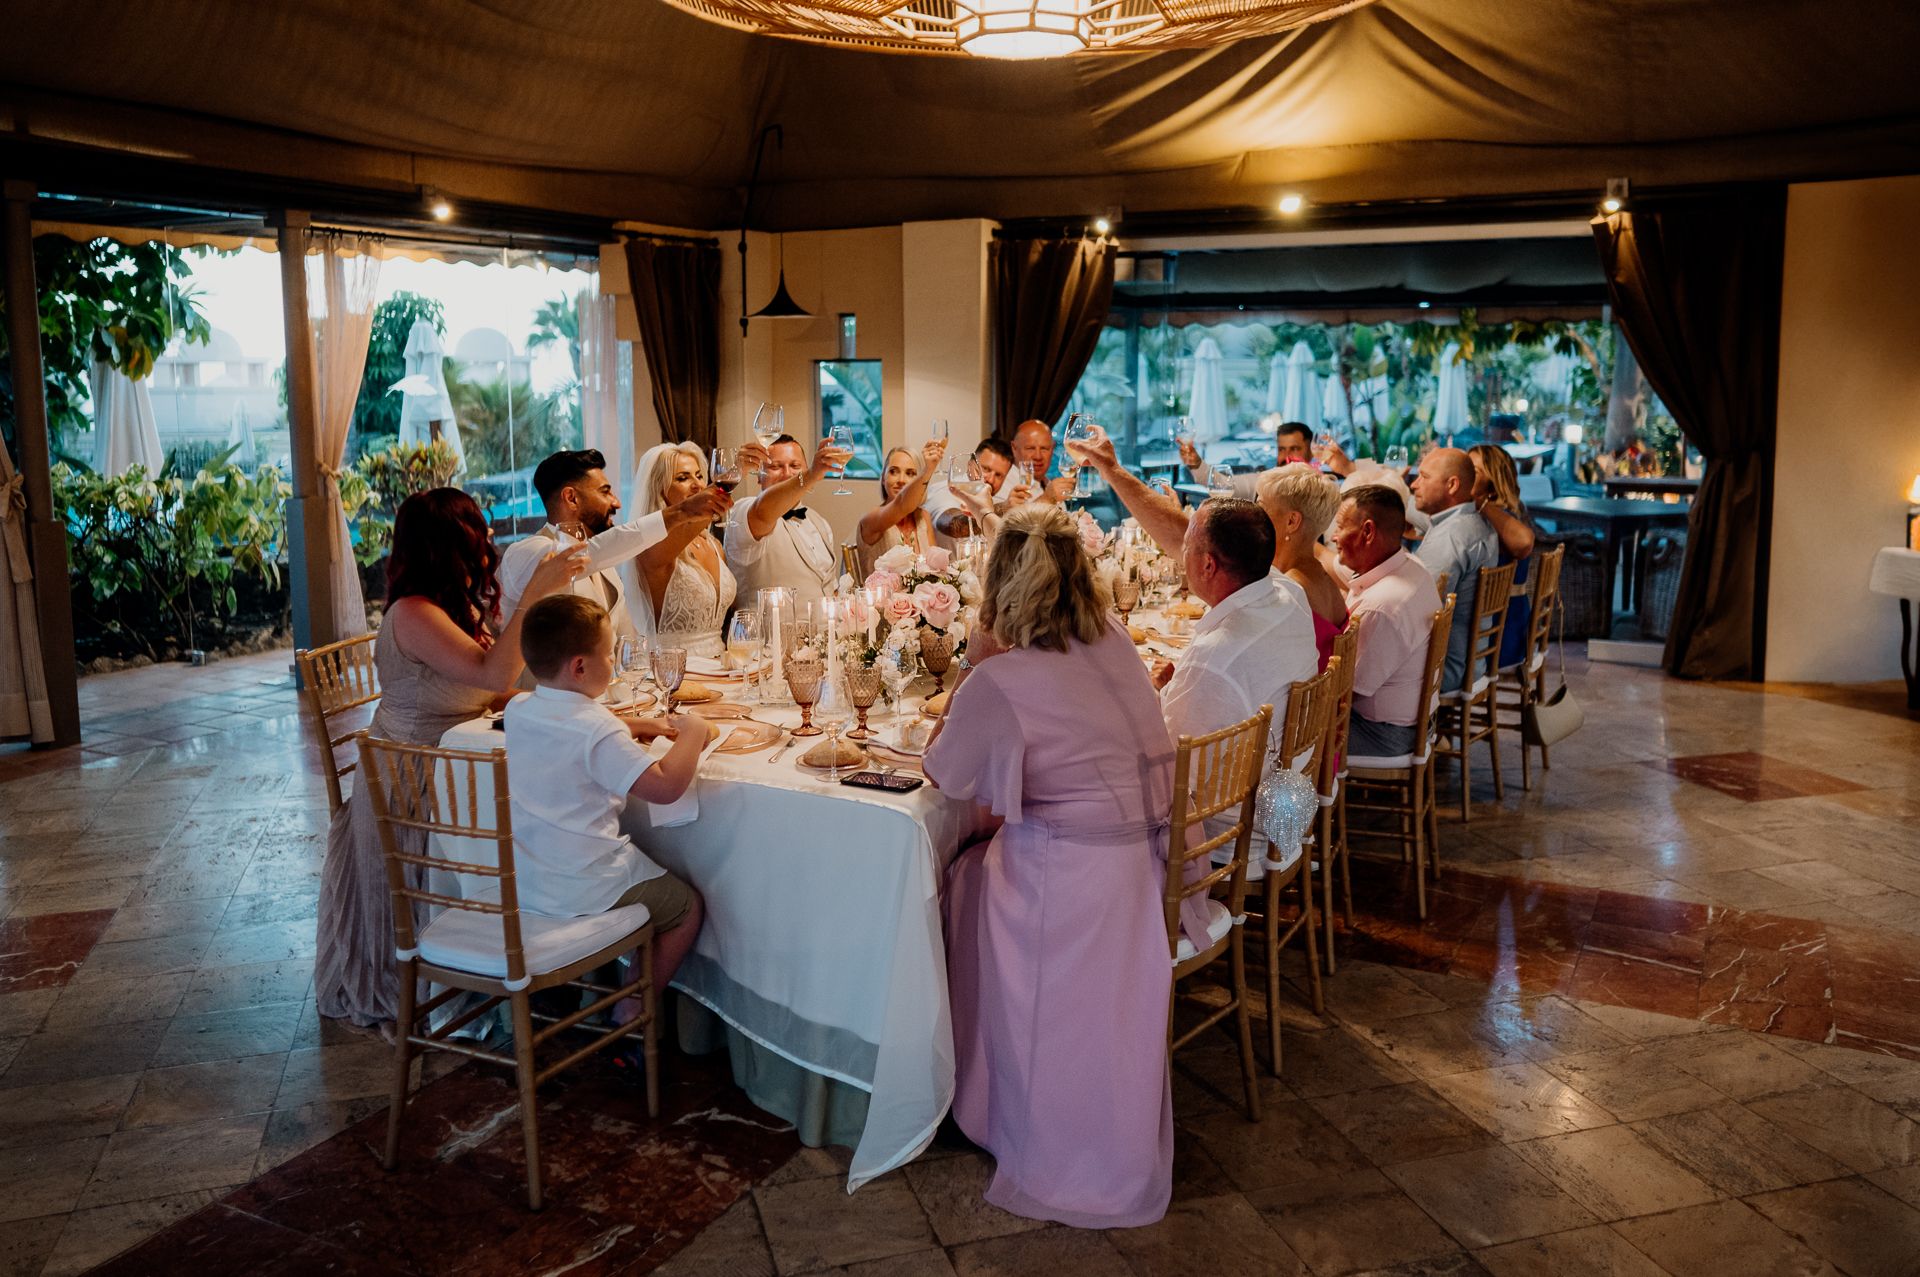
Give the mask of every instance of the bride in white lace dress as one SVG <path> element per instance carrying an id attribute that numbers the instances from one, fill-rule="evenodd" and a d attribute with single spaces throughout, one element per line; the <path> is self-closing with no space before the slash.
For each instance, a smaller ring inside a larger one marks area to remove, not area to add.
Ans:
<path id="1" fill-rule="evenodd" d="M 674 531 L 621 568 L 634 627 L 658 646 L 683 647 L 690 656 L 719 657 L 724 650 L 722 623 L 735 598 L 736 582 L 727 566 L 720 543 L 703 525 L 689 524 Z M 645 453 L 636 468 L 633 495 L 640 516 L 679 502 L 707 486 L 707 469 L 701 448 L 691 442 L 659 445 Z"/>

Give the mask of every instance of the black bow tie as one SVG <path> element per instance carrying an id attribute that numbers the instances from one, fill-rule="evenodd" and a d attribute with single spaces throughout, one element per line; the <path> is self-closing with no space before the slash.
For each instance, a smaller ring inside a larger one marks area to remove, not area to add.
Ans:
<path id="1" fill-rule="evenodd" d="M 800 506 L 785 512 L 782 516 L 782 520 L 804 520 L 807 516 L 809 512 L 806 507 Z"/>

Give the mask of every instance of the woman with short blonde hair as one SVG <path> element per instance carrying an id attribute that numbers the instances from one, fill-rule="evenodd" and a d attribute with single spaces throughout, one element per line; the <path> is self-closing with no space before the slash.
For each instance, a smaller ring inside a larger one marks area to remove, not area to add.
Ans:
<path id="1" fill-rule="evenodd" d="M 981 622 L 1006 648 L 980 661 L 952 695 L 943 727 L 924 754 L 925 773 L 951 798 L 974 801 L 1004 821 L 991 841 L 964 850 L 948 870 L 943 902 L 956 1074 L 952 1113 L 961 1129 L 997 1158 L 986 1200 L 1017 1215 L 1087 1228 L 1142 1226 L 1161 1219 L 1170 1200 L 1173 1145 L 1165 1032 L 1171 973 L 1163 901 L 1174 752 L 1158 700 L 1127 632 L 1107 614 L 1108 601 L 1071 516 L 1057 506 L 1034 501 L 1006 515 L 988 568 Z"/>
<path id="2" fill-rule="evenodd" d="M 1344 628 L 1349 618 L 1344 589 L 1316 555 L 1316 543 L 1331 522 L 1341 500 L 1340 486 L 1334 479 L 1303 464 L 1291 464 L 1261 473 L 1256 485 L 1259 503 L 1275 527 L 1276 545 L 1272 566 L 1301 589 L 1311 610 L 1320 668 L 1324 670 L 1331 655 L 1334 639 Z"/>
<path id="3" fill-rule="evenodd" d="M 929 441 L 922 456 L 901 445 L 887 451 L 879 481 L 881 504 L 860 519 L 853 544 L 859 580 L 873 573 L 878 558 L 899 545 L 911 545 L 922 555 L 935 544 L 933 522 L 925 504 L 932 473 L 944 455 L 945 441 Z"/>

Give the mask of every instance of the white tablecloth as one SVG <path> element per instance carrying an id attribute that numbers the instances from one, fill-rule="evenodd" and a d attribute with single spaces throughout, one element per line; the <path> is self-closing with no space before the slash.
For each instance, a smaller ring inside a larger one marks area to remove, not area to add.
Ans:
<path id="1" fill-rule="evenodd" d="M 1869 591 L 1902 598 L 1920 599 L 1920 553 L 1900 547 L 1886 547 L 1879 550 L 1872 566 L 1869 585 Z"/>
<path id="2" fill-rule="evenodd" d="M 645 804 L 631 802 L 622 825 L 656 860 L 700 889 L 708 910 L 700 939 L 673 982 L 748 1037 L 803 1067 L 870 1092 L 867 1124 L 849 1169 L 848 1191 L 918 1155 L 928 1145 L 954 1094 L 954 1061 L 938 894 L 944 868 L 977 822 L 975 807 L 945 799 L 930 786 L 899 796 L 849 788 L 801 773 L 792 764 L 808 745 L 803 741 L 770 765 L 771 748 L 747 755 L 713 755 L 700 767 L 698 820 L 675 828 L 650 829 Z M 477 720 L 448 731 L 443 747 L 485 750 L 503 745 L 503 735 Z M 757 716 L 773 723 L 798 723 L 794 711 L 759 710 Z"/>

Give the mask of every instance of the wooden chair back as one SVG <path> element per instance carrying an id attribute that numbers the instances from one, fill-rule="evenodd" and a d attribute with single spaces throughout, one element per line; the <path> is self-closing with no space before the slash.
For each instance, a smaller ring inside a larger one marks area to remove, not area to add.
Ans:
<path id="1" fill-rule="evenodd" d="M 1445 572 L 1441 572 L 1436 577 L 1436 584 L 1438 597 L 1445 599 L 1448 593 L 1448 584 L 1449 574 Z"/>
<path id="2" fill-rule="evenodd" d="M 1479 678 L 1492 678 L 1497 672 L 1506 614 L 1511 601 L 1512 582 L 1518 566 L 1518 562 L 1480 569 L 1475 602 L 1475 617 L 1470 639 L 1468 659 L 1460 690 L 1470 697 Z"/>
<path id="3" fill-rule="evenodd" d="M 302 695 L 313 715 L 322 743 L 322 770 L 327 785 L 330 815 L 338 811 L 343 802 L 341 778 L 354 771 L 358 763 L 351 757 L 342 767 L 337 750 L 352 740 L 355 733 L 350 731 L 334 736 L 333 720 L 348 711 L 377 701 L 382 694 L 374 658 L 375 634 L 367 634 L 310 650 L 300 648 L 294 655 L 301 675 Z"/>
<path id="4" fill-rule="evenodd" d="M 1228 906 L 1235 915 L 1241 914 L 1253 828 L 1255 792 L 1262 778 L 1272 713 L 1272 705 L 1263 705 L 1254 715 L 1240 723 L 1200 736 L 1181 736 L 1178 740 L 1164 904 L 1170 956 L 1176 959 L 1181 936 L 1180 907 L 1187 898 L 1206 895 L 1220 882 L 1229 882 Z M 1240 810 L 1232 826 L 1192 847 L 1187 846 L 1188 830 L 1237 806 Z M 1185 868 L 1195 860 L 1210 864 L 1213 851 L 1231 843 L 1234 849 L 1232 861 L 1188 882 Z"/>
<path id="5" fill-rule="evenodd" d="M 1522 678 L 1532 672 L 1537 658 L 1544 657 L 1550 643 L 1552 621 L 1566 549 L 1565 543 L 1555 546 L 1550 552 L 1535 556 L 1531 573 L 1532 581 L 1531 612 L 1522 660 Z"/>
<path id="6" fill-rule="evenodd" d="M 364 731 L 355 734 L 361 761 L 361 783 L 366 784 L 380 832 L 392 900 L 396 950 L 406 955 L 418 949 L 413 922 L 412 901 L 503 917 L 508 988 L 522 988 L 527 983 L 515 876 L 507 762 L 504 747 L 481 752 L 412 745 L 370 736 Z M 495 878 L 499 881 L 499 900 L 448 896 L 408 884 L 407 866 L 418 866 L 423 884 L 430 869 Z M 496 860 L 492 866 L 432 855 L 432 836 L 494 843 Z M 421 853 L 403 851 L 395 832 L 400 829 L 420 830 L 428 837 Z M 476 783 L 484 773 L 492 782 L 491 802 L 482 805 Z"/>
<path id="7" fill-rule="evenodd" d="M 1457 595 L 1448 595 L 1440 609 L 1433 614 L 1420 695 L 1418 716 L 1415 726 L 1414 755 L 1417 759 L 1428 752 L 1444 674 L 1446 652 L 1451 634 L 1452 620 L 1457 604 Z"/>
<path id="8" fill-rule="evenodd" d="M 1320 772 L 1322 781 L 1320 788 L 1323 794 L 1333 793 L 1332 781 L 1344 767 L 1349 735 L 1354 678 L 1363 617 L 1350 617 L 1346 626 L 1335 638 L 1328 668 L 1338 670 L 1331 695 L 1328 743 Z"/>
<path id="9" fill-rule="evenodd" d="M 1291 684 L 1286 715 L 1282 726 L 1278 749 L 1272 753 L 1277 766 L 1297 767 L 1310 752 L 1316 767 L 1322 761 L 1328 728 L 1332 718 L 1335 685 L 1338 677 L 1336 658 L 1329 661 L 1328 667 L 1311 678 Z"/>

